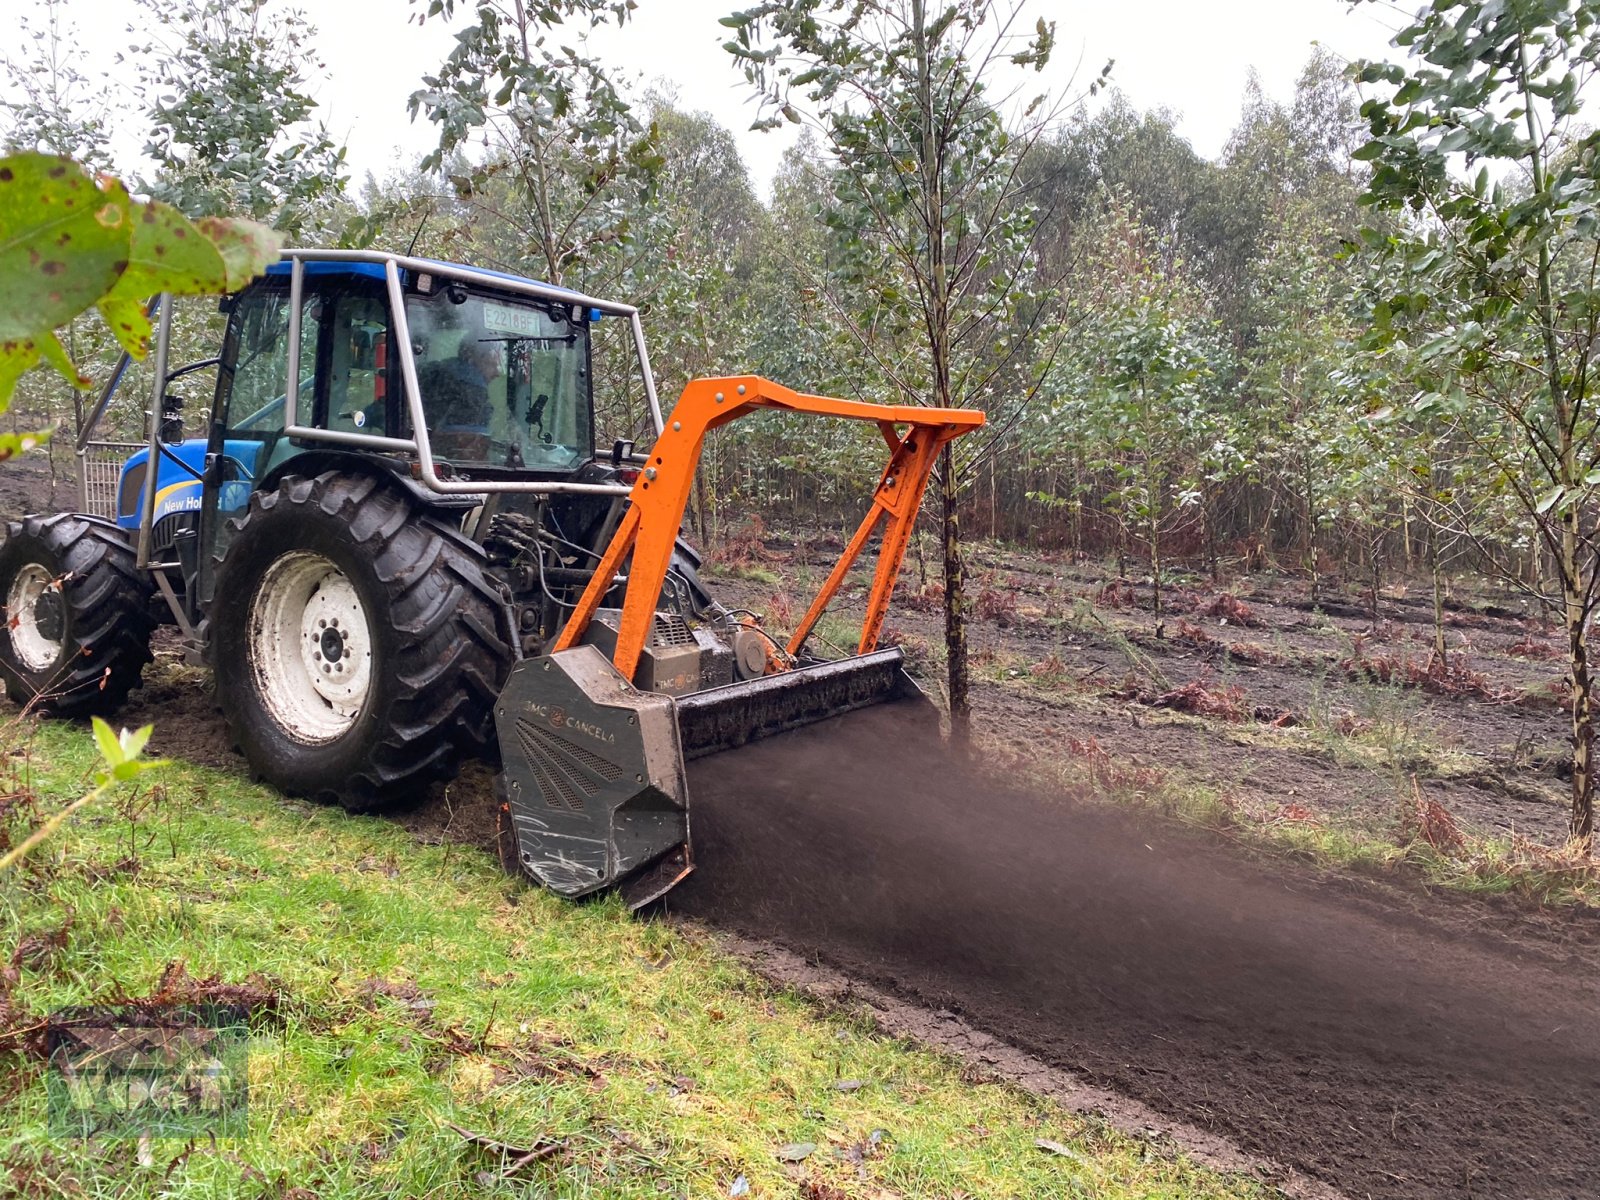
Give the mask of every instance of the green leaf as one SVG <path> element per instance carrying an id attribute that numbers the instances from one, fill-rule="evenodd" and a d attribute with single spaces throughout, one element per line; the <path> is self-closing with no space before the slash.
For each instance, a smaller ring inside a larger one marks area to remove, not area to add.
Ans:
<path id="1" fill-rule="evenodd" d="M 49 439 L 52 430 L 42 430 L 29 433 L 0 433 L 0 463 L 42 445 Z"/>
<path id="2" fill-rule="evenodd" d="M 239 219 L 210 217 L 202 219 L 196 223 L 201 232 L 210 239 L 221 256 L 226 269 L 225 291 L 237 291 L 278 259 L 284 242 L 284 234 L 257 222 Z"/>
<path id="3" fill-rule="evenodd" d="M 1567 488 L 1563 485 L 1558 485 L 1541 496 L 1536 505 L 1536 513 L 1542 516 L 1558 504 L 1567 493 Z"/>
<path id="4" fill-rule="evenodd" d="M 137 759 L 150 739 L 153 731 L 153 725 L 148 724 L 135 731 L 122 730 L 119 740 L 125 759 L 130 760 Z"/>
<path id="5" fill-rule="evenodd" d="M 34 337 L 0 342 L 0 411 L 5 411 L 20 376 L 43 359 L 49 363 L 76 388 L 83 391 L 92 386 L 92 379 L 76 370 L 54 332 L 44 332 Z"/>
<path id="6" fill-rule="evenodd" d="M 0 159 L 0 343 L 36 338 L 89 308 L 114 285 L 128 266 L 130 234 L 130 199 L 120 183 L 103 177 L 98 184 L 71 159 L 25 152 Z"/>
<path id="7" fill-rule="evenodd" d="M 111 777 L 118 782 L 127 782 L 141 774 L 170 765 L 170 760 L 149 760 L 127 761 L 121 763 L 112 768 Z"/>
<path id="8" fill-rule="evenodd" d="M 145 310 L 148 299 L 155 294 L 194 295 L 228 290 L 228 272 L 220 251 L 198 228 L 174 208 L 158 201 L 136 206 L 132 216 L 132 233 L 128 267 L 101 301 L 98 308 L 120 345 L 136 359 L 142 360 L 148 352 L 151 327 Z"/>
<path id="9" fill-rule="evenodd" d="M 113 768 L 125 760 L 121 742 L 107 722 L 98 716 L 93 716 L 91 722 L 93 735 L 101 755 L 105 762 Z"/>

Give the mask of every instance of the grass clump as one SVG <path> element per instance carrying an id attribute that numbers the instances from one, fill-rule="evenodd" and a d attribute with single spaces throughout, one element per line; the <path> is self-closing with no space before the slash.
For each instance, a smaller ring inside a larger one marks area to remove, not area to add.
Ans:
<path id="1" fill-rule="evenodd" d="M 1600 862 L 1577 845 L 1547 847 L 1520 835 L 1491 836 L 1458 827 L 1443 805 L 1424 795 L 1414 774 L 1400 780 L 1393 819 L 1383 820 L 1330 814 L 1293 801 L 1250 806 L 1212 783 L 1194 781 L 1177 771 L 1124 762 L 1091 737 L 1066 739 L 1066 754 L 1055 763 L 1017 763 L 1020 773 L 1053 790 L 1064 791 L 1082 801 L 1108 803 L 1153 812 L 1185 826 L 1203 829 L 1233 842 L 1355 872 L 1409 876 L 1427 885 L 1482 896 L 1505 896 L 1534 906 L 1600 906 Z"/>
<path id="2" fill-rule="evenodd" d="M 1263 1194 L 1252 1181 L 1215 1175 L 1008 1086 L 966 1082 L 961 1064 L 881 1036 L 872 1027 L 768 986 L 695 930 L 631 918 L 615 900 L 570 905 L 505 877 L 490 856 L 458 847 L 422 847 L 389 822 L 291 802 L 220 772 L 179 766 L 164 772 L 160 802 L 85 810 L 0 885 L 0 1027 L 0 1192 L 76 1195 L 519 1196 L 638 1198 L 667 1196 L 850 1197 L 950 1196 L 1243 1197 Z M 178 989 L 245 988 L 260 998 L 252 1033 L 249 1135 L 235 1140 L 177 1142 L 62 1141 L 49 1135 L 41 1063 L 26 1034 L 57 1008 Z M 67 725 L 45 725 L 34 740 L 32 769 L 13 791 L 37 800 L 10 805 L 13 823 L 33 821 L 74 797 L 94 757 L 88 737 Z M 1041 1151 L 1039 1139 L 1069 1146 L 1072 1156 Z"/>

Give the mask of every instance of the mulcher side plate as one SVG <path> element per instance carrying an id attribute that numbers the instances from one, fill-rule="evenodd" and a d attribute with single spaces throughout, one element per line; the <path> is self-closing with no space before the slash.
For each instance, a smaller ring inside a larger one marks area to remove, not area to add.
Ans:
<path id="1" fill-rule="evenodd" d="M 880 651 L 674 698 L 635 689 L 594 645 L 523 661 L 514 668 L 496 707 L 497 730 L 504 766 L 496 787 L 508 809 L 522 867 L 538 882 L 563 896 L 576 897 L 616 884 L 632 908 L 664 894 L 692 870 L 684 762 L 891 699 L 912 701 L 937 733 L 937 713 L 906 674 L 899 649 Z"/>

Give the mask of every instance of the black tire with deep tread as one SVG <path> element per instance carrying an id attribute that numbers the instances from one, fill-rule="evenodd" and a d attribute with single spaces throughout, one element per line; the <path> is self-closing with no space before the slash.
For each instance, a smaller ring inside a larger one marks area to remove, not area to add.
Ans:
<path id="1" fill-rule="evenodd" d="M 143 667 L 151 661 L 150 638 L 155 622 L 152 607 L 153 584 L 136 566 L 136 555 L 127 533 L 108 521 L 79 514 L 31 515 L 6 526 L 6 540 L 0 547 L 0 605 L 5 599 L 18 572 L 29 563 L 41 564 L 59 584 L 64 620 L 61 654 L 55 663 L 37 672 L 28 668 L 14 652 L 9 621 L 0 635 L 0 670 L 9 699 L 57 716 L 109 715 L 140 685 Z"/>
<path id="2" fill-rule="evenodd" d="M 489 574 L 479 546 L 435 519 L 399 488 L 374 476 L 329 472 L 311 478 L 290 476 L 253 496 L 218 567 L 215 597 L 210 606 L 210 653 L 217 696 L 236 741 L 257 774 L 284 792 L 340 803 L 357 812 L 419 799 L 428 783 L 453 776 L 463 759 L 493 756 L 493 708 L 516 653 L 508 594 Z M 261 697 L 249 644 L 251 607 L 267 569 L 283 555 L 297 550 L 323 555 L 348 577 L 368 613 L 374 658 L 368 699 L 351 729 L 330 743 L 296 741 L 275 719 Z"/>

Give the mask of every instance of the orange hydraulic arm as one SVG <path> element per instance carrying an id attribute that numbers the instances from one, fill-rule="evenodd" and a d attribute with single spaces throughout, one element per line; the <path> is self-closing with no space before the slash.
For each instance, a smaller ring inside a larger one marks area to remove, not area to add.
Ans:
<path id="1" fill-rule="evenodd" d="M 631 680 L 651 629 L 656 605 L 687 505 L 706 433 L 761 407 L 876 422 L 891 450 L 868 512 L 791 639 L 788 652 L 797 653 L 881 520 L 887 521 L 857 652 L 874 650 L 923 495 L 939 451 L 951 440 L 984 424 L 983 412 L 874 404 L 801 394 L 756 376 L 696 379 L 686 386 L 631 493 L 629 507 L 553 649 L 563 651 L 577 645 L 627 556 L 632 553 L 613 665 Z"/>

